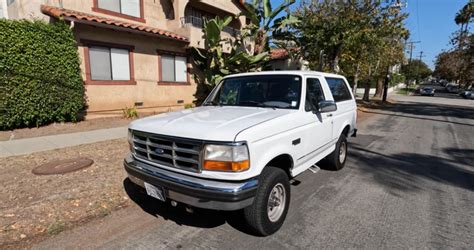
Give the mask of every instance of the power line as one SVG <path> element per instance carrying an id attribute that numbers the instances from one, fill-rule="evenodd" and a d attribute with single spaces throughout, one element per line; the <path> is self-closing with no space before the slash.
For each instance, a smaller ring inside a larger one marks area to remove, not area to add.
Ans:
<path id="1" fill-rule="evenodd" d="M 417 15 L 416 19 L 417 23 L 418 36 L 418 40 L 421 40 L 421 31 L 420 27 L 419 14 L 419 0 L 416 0 L 416 17 Z M 420 45 L 421 49 L 423 49 L 421 43 Z"/>

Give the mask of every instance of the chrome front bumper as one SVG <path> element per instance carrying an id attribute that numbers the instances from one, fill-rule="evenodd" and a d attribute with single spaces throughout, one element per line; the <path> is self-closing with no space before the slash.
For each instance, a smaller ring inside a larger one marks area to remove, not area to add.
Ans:
<path id="1" fill-rule="evenodd" d="M 157 186 L 163 187 L 166 198 L 196 207 L 219 210 L 236 210 L 247 207 L 252 204 L 258 185 L 258 178 L 253 178 L 248 180 L 236 182 L 212 180 L 199 178 L 166 170 L 137 160 L 129 154 L 124 160 L 124 167 L 128 174 L 131 181 L 139 186 L 144 187 L 144 182 Z"/>

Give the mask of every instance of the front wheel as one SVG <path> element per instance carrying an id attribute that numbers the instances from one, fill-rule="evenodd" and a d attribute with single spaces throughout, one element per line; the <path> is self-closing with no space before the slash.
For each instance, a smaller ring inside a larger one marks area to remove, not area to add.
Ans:
<path id="1" fill-rule="evenodd" d="M 336 147 L 334 151 L 323 160 L 323 163 L 328 166 L 333 170 L 339 170 L 343 168 L 345 164 L 347 156 L 348 150 L 348 145 L 346 136 L 342 133 L 341 135 L 337 143 L 336 142 Z"/>
<path id="2" fill-rule="evenodd" d="M 286 217 L 288 211 L 290 199 L 290 186 L 288 176 L 282 169 L 270 166 L 265 168 L 260 176 L 258 189 L 252 205 L 244 209 L 244 214 L 247 225 L 256 233 L 263 236 L 271 235 L 280 229 Z"/>

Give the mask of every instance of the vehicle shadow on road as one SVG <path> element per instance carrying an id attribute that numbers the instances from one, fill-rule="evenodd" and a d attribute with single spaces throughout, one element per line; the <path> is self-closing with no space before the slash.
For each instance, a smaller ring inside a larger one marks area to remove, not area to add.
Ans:
<path id="1" fill-rule="evenodd" d="M 138 186 L 126 178 L 123 182 L 124 187 L 127 194 L 133 202 L 135 202 L 142 210 L 155 217 L 160 217 L 166 220 L 173 221 L 175 224 L 189 226 L 200 228 L 212 228 L 220 226 L 226 223 L 238 230 L 249 235 L 254 235 L 243 222 L 243 216 L 242 211 L 231 211 L 233 212 L 211 210 L 194 208 L 192 213 L 186 211 L 186 207 L 184 205 L 180 204 L 176 207 L 171 206 L 170 202 L 161 202 L 154 198 L 147 195 L 143 188 Z"/>
<path id="2" fill-rule="evenodd" d="M 426 187 L 427 182 L 435 182 L 468 190 L 474 191 L 474 174 L 472 165 L 465 165 L 469 160 L 463 162 L 434 156 L 414 153 L 401 153 L 388 155 L 373 151 L 353 143 L 352 147 L 353 151 L 348 154 L 362 164 L 357 164 L 358 168 L 373 176 L 374 180 L 381 185 L 389 187 L 389 192 L 400 197 L 402 193 L 409 192 L 420 191 L 423 186 Z M 468 154 L 474 154 L 473 150 L 459 152 L 458 157 L 469 157 Z"/>

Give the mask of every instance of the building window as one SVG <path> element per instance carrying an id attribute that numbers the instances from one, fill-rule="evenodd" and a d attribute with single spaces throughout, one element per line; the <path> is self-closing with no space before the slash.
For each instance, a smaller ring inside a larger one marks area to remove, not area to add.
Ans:
<path id="1" fill-rule="evenodd" d="M 145 22 L 143 18 L 143 0 L 94 0 L 94 4 L 93 11 L 99 12 L 124 18 L 131 19 L 136 21 Z"/>
<path id="2" fill-rule="evenodd" d="M 91 46 L 89 49 L 91 80 L 130 80 L 130 71 L 129 50 L 125 49 L 111 48 L 96 46 Z"/>
<path id="3" fill-rule="evenodd" d="M 182 55 L 161 54 L 159 57 L 159 62 L 160 82 L 171 83 L 188 83 L 187 61 L 187 57 Z"/>
<path id="4" fill-rule="evenodd" d="M 339 102 L 349 100 L 353 99 L 350 91 L 347 86 L 346 82 L 343 79 L 339 78 L 330 78 L 326 77 L 326 80 L 333 96 L 335 102 Z"/>
<path id="5" fill-rule="evenodd" d="M 87 84 L 102 84 L 106 85 L 121 84 L 135 84 L 133 68 L 133 47 L 95 42 L 88 42 L 81 41 L 85 46 L 86 83 Z"/>

